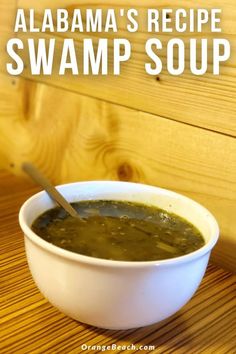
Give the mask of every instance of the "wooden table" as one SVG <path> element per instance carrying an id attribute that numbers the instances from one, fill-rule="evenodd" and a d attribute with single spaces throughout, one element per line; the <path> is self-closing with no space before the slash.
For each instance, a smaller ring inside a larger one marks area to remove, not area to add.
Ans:
<path id="1" fill-rule="evenodd" d="M 214 265 L 210 265 L 199 289 L 191 301 L 180 311 L 170 318 L 158 324 L 136 330 L 120 331 L 110 331 L 85 325 L 68 318 L 48 303 L 40 293 L 34 283 L 28 269 L 24 251 L 23 236 L 18 224 L 18 210 L 23 201 L 39 189 L 28 182 L 10 175 L 5 172 L 0 172 L 0 220 L 1 296 L 0 320 L 1 324 L 0 341 L 0 353 L 4 354 L 69 353 L 100 353 L 107 346 L 107 353 L 132 353 L 136 352 L 145 353 L 196 353 L 217 354 L 236 353 L 236 323 L 235 276 L 228 272 Z M 110 344 L 117 345 L 116 351 L 109 348 Z M 128 350 L 131 345 L 135 346 L 135 349 Z M 88 346 L 96 346 L 89 349 Z"/>

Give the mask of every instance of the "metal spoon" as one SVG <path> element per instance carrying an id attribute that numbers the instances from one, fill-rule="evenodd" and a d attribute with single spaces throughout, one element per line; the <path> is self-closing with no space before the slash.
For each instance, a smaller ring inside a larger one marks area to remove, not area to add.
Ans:
<path id="1" fill-rule="evenodd" d="M 42 173 L 33 165 L 30 163 L 26 162 L 22 164 L 22 167 L 23 171 L 27 173 L 31 178 L 43 188 L 53 200 L 59 204 L 70 216 L 78 218 L 82 221 L 84 222 L 77 212 L 58 191 Z"/>

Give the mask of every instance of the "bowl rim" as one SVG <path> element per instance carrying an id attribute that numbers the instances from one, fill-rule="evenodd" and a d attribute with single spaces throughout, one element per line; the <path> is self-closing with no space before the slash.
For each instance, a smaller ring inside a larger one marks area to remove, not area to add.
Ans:
<path id="1" fill-rule="evenodd" d="M 197 250 L 182 256 L 162 260 L 142 261 L 128 261 L 112 260 L 88 256 L 80 254 L 61 248 L 46 241 L 39 236 L 31 229 L 31 225 L 28 225 L 25 219 L 25 215 L 32 201 L 42 196 L 47 194 L 46 191 L 41 191 L 33 195 L 24 202 L 19 211 L 19 223 L 25 237 L 32 241 L 36 245 L 53 254 L 69 260 L 81 263 L 99 266 L 111 267 L 140 268 L 154 266 L 167 266 L 175 264 L 182 264 L 200 257 L 211 251 L 219 237 L 219 227 L 215 218 L 209 210 L 194 200 L 182 194 L 166 189 L 146 184 L 130 182 L 116 181 L 102 181 L 91 181 L 75 182 L 57 185 L 56 188 L 62 189 L 68 186 L 74 186 L 78 185 L 82 186 L 111 184 L 117 185 L 118 184 L 134 185 L 142 187 L 147 187 L 156 191 L 167 194 L 170 196 L 181 198 L 201 209 L 202 212 L 205 212 L 214 231 L 205 245 Z"/>

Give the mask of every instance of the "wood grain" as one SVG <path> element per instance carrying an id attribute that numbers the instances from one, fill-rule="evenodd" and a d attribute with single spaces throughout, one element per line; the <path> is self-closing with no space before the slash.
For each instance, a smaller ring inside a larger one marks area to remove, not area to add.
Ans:
<path id="1" fill-rule="evenodd" d="M 36 354 L 65 353 L 70 354 L 102 352 L 98 349 L 81 351 L 82 344 L 91 345 L 136 345 L 136 350 L 123 350 L 122 353 L 177 353 L 181 354 L 193 352 L 197 354 L 222 353 L 233 353 L 236 345 L 235 336 L 235 276 L 216 266 L 210 265 L 199 289 L 196 294 L 186 306 L 174 316 L 158 324 L 144 328 L 126 331 L 109 331 L 88 326 L 75 321 L 65 316 L 49 304 L 39 292 L 34 283 L 29 272 L 25 256 L 22 233 L 19 228 L 17 218 L 18 210 L 23 201 L 39 189 L 27 181 L 13 176 L 5 172 L 0 172 L 0 254 L 1 304 L 0 313 L 1 321 L 0 348 L 1 354 L 13 353 L 18 354 L 27 353 Z M 138 350 L 138 346 L 153 346 L 148 350 Z M 121 349 L 114 352 L 120 353 Z"/>
<path id="2" fill-rule="evenodd" d="M 145 53 L 145 42 L 151 35 L 147 33 L 143 27 L 143 13 L 149 7 L 162 8 L 166 6 L 162 1 L 148 1 L 144 3 L 139 0 L 134 6 L 140 10 L 140 29 L 138 33 L 126 33 L 124 21 L 121 21 L 119 36 L 129 39 L 133 44 L 133 54 L 131 60 L 122 67 L 122 76 L 116 77 L 111 75 L 107 77 L 73 76 L 68 73 L 63 77 L 58 75 L 58 64 L 60 60 L 63 37 L 74 37 L 78 48 L 78 58 L 81 58 L 81 42 L 87 35 L 67 34 L 52 34 L 56 39 L 57 46 L 54 64 L 55 68 L 53 77 L 39 76 L 33 77 L 29 71 L 28 50 L 23 51 L 22 55 L 26 63 L 26 68 L 24 76 L 36 81 L 43 82 L 94 97 L 143 111 L 208 129 L 225 133 L 232 136 L 236 136 L 235 103 L 236 94 L 235 71 L 236 28 L 235 24 L 236 12 L 233 0 L 228 0 L 223 3 L 217 0 L 199 1 L 183 1 L 180 6 L 187 9 L 192 8 L 223 8 L 222 23 L 223 33 L 216 36 L 228 38 L 232 46 L 232 53 L 231 58 L 222 68 L 220 78 L 209 73 L 200 77 L 196 77 L 187 71 L 184 75 L 177 77 L 169 75 L 165 70 L 157 77 L 150 76 L 145 73 L 144 64 L 148 59 Z M 76 8 L 96 8 L 98 4 L 103 9 L 111 7 L 118 9 L 133 6 L 132 2 L 126 2 L 122 4 L 108 0 L 101 3 L 97 0 L 92 3 L 85 1 L 56 1 L 52 4 L 50 0 L 44 0 L 35 4 L 36 24 L 41 24 L 42 13 L 45 8 L 55 9 L 59 7 L 66 8 L 71 11 Z M 176 34 L 158 34 L 165 46 L 169 39 Z M 29 0 L 19 0 L 19 6 L 26 9 L 31 7 Z M 206 30 L 204 37 L 209 38 L 210 42 L 216 35 Z M 187 43 L 194 34 L 177 35 L 183 38 Z M 19 37 L 25 41 L 33 35 L 19 33 Z M 178 8 L 180 3 L 174 0 L 171 4 L 171 8 Z M 104 34 L 94 34 L 90 36 L 95 41 Z M 166 62 L 166 54 L 164 49 L 160 55 L 164 63 Z M 33 37 L 37 39 L 45 35 L 36 33 Z M 116 34 L 104 35 L 112 40 Z M 188 67 L 188 49 L 186 49 L 187 65 Z M 211 47 L 208 54 L 211 63 Z M 53 38 L 48 33 L 45 38 Z"/>
<path id="3" fill-rule="evenodd" d="M 61 183 L 80 180 L 124 180 L 151 184 L 178 191 L 195 199 L 210 209 L 219 221 L 221 230 L 221 238 L 214 252 L 216 262 L 230 269 L 236 269 L 235 247 L 236 243 L 236 221 L 235 217 L 236 197 L 236 139 L 227 136 L 141 112 L 111 104 L 55 88 L 22 79 L 15 79 L 14 86 L 8 76 L 1 75 L 0 96 L 0 151 L 0 163 L 16 174 L 22 174 L 20 167 L 23 161 L 28 160 L 40 168 L 55 183 Z M 1 104 L 1 97 L 5 102 Z"/>
<path id="4" fill-rule="evenodd" d="M 7 41 L 11 38 L 16 37 L 16 36 L 13 31 L 13 27 L 15 18 L 16 0 L 1 0 L 0 3 L 0 72 L 2 72 L 6 73 L 6 63 L 11 61 L 6 52 L 6 45 Z"/>

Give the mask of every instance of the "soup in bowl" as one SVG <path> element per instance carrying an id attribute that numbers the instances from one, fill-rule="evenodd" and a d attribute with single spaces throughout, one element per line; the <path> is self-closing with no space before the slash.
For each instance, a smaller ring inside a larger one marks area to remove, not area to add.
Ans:
<path id="1" fill-rule="evenodd" d="M 45 192 L 41 192 L 28 199 L 21 208 L 19 218 L 21 227 L 25 236 L 25 247 L 29 267 L 36 284 L 44 296 L 55 306 L 64 313 L 77 320 L 95 326 L 110 329 L 131 329 L 152 324 L 167 318 L 179 310 L 193 295 L 197 289 L 205 272 L 211 251 L 217 241 L 219 233 L 217 222 L 210 212 L 198 203 L 184 196 L 171 191 L 147 185 L 125 182 L 96 181 L 72 183 L 57 187 L 69 202 L 75 205 L 85 222 L 81 223 L 76 219 L 76 231 L 74 227 L 74 220 L 69 219 L 55 204 Z"/>

